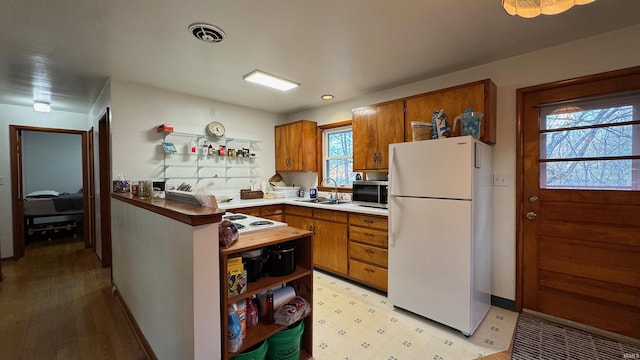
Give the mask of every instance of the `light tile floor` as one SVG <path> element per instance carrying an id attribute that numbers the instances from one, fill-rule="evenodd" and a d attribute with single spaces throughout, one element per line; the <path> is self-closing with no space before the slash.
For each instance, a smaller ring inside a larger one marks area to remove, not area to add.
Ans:
<path id="1" fill-rule="evenodd" d="M 313 315 L 314 319 L 313 338 L 313 360 L 403 360 L 407 359 L 450 360 L 473 359 L 508 349 L 516 326 L 518 314 L 501 308 L 492 307 L 481 325 L 471 337 L 466 337 L 458 331 L 403 310 L 394 308 L 384 295 L 322 272 L 314 271 L 314 294 Z"/>

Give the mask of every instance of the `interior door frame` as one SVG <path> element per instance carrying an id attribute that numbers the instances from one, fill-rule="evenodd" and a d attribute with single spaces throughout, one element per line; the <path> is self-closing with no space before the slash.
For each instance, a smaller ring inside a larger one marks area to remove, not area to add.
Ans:
<path id="1" fill-rule="evenodd" d="M 523 227 L 525 212 L 525 203 L 527 199 L 525 194 L 524 163 L 524 156 L 527 145 L 524 140 L 524 129 L 525 113 L 532 110 L 524 108 L 525 98 L 530 93 L 542 91 L 550 91 L 562 87 L 593 84 L 591 91 L 595 94 L 601 92 L 598 82 L 614 78 L 621 79 L 616 82 L 617 91 L 636 90 L 640 88 L 635 80 L 625 80 L 625 77 L 640 74 L 640 66 L 629 68 L 553 82 L 519 89 L 516 92 L 516 215 L 516 291 L 515 308 L 516 312 L 522 312 L 524 300 L 524 245 L 525 233 Z"/>
<path id="2" fill-rule="evenodd" d="M 100 227 L 101 249 L 101 257 L 102 267 L 110 267 L 112 262 L 111 225 L 111 209 L 110 205 L 111 179 L 111 164 L 110 141 L 110 131 L 111 113 L 108 106 L 98 120 L 98 152 L 99 174 L 99 184 L 98 184 L 100 204 Z"/>
<path id="3" fill-rule="evenodd" d="M 83 219 L 88 218 L 91 212 L 89 210 L 89 190 L 88 165 L 88 135 L 87 131 L 29 126 L 9 125 L 10 147 L 10 155 L 11 175 L 13 234 L 13 258 L 18 259 L 25 256 L 25 247 L 23 194 L 22 131 L 32 131 L 80 135 L 82 146 L 82 173 L 83 195 Z M 91 242 L 90 235 L 87 231 L 83 231 L 82 237 L 85 248 L 89 248 Z"/>

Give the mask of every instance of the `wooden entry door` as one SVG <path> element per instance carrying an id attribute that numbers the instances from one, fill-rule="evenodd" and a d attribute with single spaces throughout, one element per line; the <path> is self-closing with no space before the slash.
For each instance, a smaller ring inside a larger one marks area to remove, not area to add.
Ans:
<path id="1" fill-rule="evenodd" d="M 518 205 L 518 267 L 517 306 L 640 339 L 640 67 L 518 90 Z"/>

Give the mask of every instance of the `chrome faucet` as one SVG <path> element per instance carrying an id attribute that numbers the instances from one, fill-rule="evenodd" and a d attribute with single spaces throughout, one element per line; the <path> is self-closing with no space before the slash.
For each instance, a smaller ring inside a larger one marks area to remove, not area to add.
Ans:
<path id="1" fill-rule="evenodd" d="M 333 178 L 326 178 L 321 181 L 320 186 L 326 181 L 330 180 L 333 181 L 334 185 L 335 193 L 335 197 L 336 201 L 338 197 L 337 183 Z"/>

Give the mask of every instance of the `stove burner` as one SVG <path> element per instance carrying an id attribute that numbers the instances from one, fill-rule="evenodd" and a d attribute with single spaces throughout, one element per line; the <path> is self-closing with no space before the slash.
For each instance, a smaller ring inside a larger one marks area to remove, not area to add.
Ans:
<path id="1" fill-rule="evenodd" d="M 272 221 L 264 220 L 261 220 L 250 223 L 249 225 L 254 226 L 264 226 L 273 225 L 273 223 Z"/>
<path id="2" fill-rule="evenodd" d="M 225 219 L 232 220 L 240 220 L 245 219 L 248 217 L 244 215 L 236 214 L 238 215 L 230 215 L 222 217 Z"/>
<path id="3" fill-rule="evenodd" d="M 246 228 L 245 227 L 245 226 L 239 223 L 234 223 L 234 224 L 238 230 Z"/>

